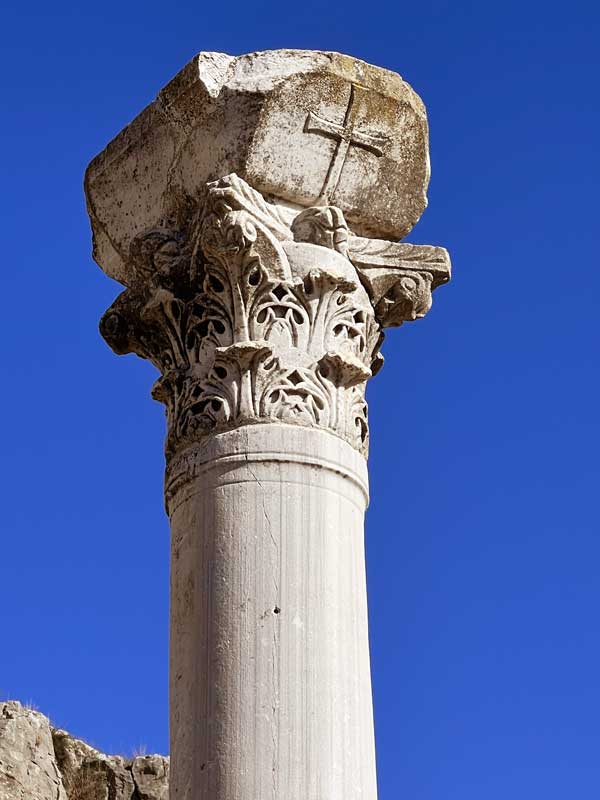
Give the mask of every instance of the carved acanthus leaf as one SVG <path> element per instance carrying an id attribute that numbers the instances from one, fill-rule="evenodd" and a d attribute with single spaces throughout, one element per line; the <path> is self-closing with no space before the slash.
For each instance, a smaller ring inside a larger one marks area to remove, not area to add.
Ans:
<path id="1" fill-rule="evenodd" d="M 418 245 L 402 242 L 392 242 L 355 236 L 351 236 L 349 242 L 349 258 L 358 269 L 367 270 L 375 268 L 385 268 L 426 271 L 434 275 L 433 288 L 448 282 L 451 276 L 451 264 L 448 252 L 444 247 L 425 245 Z"/>
<path id="2" fill-rule="evenodd" d="M 332 381 L 335 385 L 349 388 L 365 382 L 372 376 L 371 370 L 358 358 L 351 353 L 347 354 L 338 352 L 328 352 L 319 361 L 320 370 L 322 375 Z"/>
<path id="3" fill-rule="evenodd" d="M 349 230 L 341 210 L 334 206 L 325 206 L 321 207 L 313 207 L 306 209 L 294 218 L 291 228 L 296 242 L 308 242 L 335 250 L 344 256 L 348 255 Z"/>
<path id="4" fill-rule="evenodd" d="M 230 174 L 217 181 L 208 183 L 209 203 L 214 210 L 221 202 L 231 210 L 244 211 L 270 230 L 272 234 L 282 241 L 293 239 L 287 220 L 277 206 L 266 201 L 263 196 L 235 174 Z"/>

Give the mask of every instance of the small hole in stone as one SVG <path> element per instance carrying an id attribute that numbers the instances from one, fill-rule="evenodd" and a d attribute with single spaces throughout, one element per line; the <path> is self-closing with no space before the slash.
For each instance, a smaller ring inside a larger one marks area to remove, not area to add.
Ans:
<path id="1" fill-rule="evenodd" d="M 274 614 L 280 614 L 281 609 L 277 606 L 276 606 L 273 611 Z"/>
<path id="2" fill-rule="evenodd" d="M 204 770 L 206 766 L 206 765 L 207 764 L 203 763 L 200 768 L 201 771 L 205 771 Z"/>

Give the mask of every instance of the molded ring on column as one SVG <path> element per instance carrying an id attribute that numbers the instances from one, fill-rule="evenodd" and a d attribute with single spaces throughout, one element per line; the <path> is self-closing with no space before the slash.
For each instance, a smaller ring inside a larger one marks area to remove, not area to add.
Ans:
<path id="1" fill-rule="evenodd" d="M 367 463 L 364 457 L 344 440 L 325 430 L 297 425 L 267 423 L 244 426 L 210 436 L 174 457 L 167 466 L 165 477 L 165 501 L 169 517 L 181 500 L 180 492 L 197 478 L 215 470 L 222 474 L 227 471 L 228 465 L 255 465 L 272 463 L 293 464 L 315 467 L 348 479 L 361 494 L 365 509 L 369 500 Z"/>

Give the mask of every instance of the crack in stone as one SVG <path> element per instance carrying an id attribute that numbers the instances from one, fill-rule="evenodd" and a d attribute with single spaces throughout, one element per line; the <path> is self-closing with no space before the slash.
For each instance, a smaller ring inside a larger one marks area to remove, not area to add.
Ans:
<path id="1" fill-rule="evenodd" d="M 279 645 L 277 620 L 273 622 L 273 645 L 272 672 L 273 702 L 271 706 L 272 718 L 271 727 L 272 749 L 273 754 L 272 781 L 273 800 L 277 799 L 277 765 L 278 761 L 277 712 L 277 704 L 276 700 L 279 688 L 279 683 L 277 671 Z M 249 471 L 261 490 L 261 498 L 263 515 L 267 523 L 270 537 L 276 552 L 277 565 L 279 568 L 280 556 L 279 544 L 274 536 L 271 522 L 265 506 L 265 488 L 249 463 L 248 455 L 246 453 L 246 463 Z M 279 588 L 275 569 L 273 569 L 273 581 L 277 600 L 279 593 Z M 277 604 L 273 611 L 274 616 L 279 616 L 281 609 Z"/>
<path id="2" fill-rule="evenodd" d="M 142 800 L 140 789 L 134 773 L 133 766 L 134 762 L 133 761 L 125 768 L 130 772 L 131 776 L 134 786 L 134 790 L 130 800 Z"/>

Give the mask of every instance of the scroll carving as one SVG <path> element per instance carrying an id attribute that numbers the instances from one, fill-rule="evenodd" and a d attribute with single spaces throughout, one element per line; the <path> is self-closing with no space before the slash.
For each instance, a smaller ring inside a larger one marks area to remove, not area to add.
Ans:
<path id="1" fill-rule="evenodd" d="M 101 320 L 101 332 L 116 353 L 133 352 L 155 364 L 161 374 L 153 389 L 153 396 L 165 404 L 168 424 L 166 450 L 169 457 L 210 433 L 250 423 L 276 421 L 320 427 L 337 434 L 365 454 L 369 445 L 365 385 L 381 364 L 382 326 L 421 316 L 430 305 L 431 274 L 393 270 L 392 280 L 374 272 L 365 280 L 363 267 L 352 263 L 352 238 L 340 209 L 326 206 L 302 211 L 292 220 L 235 175 L 209 184 L 207 200 L 186 231 L 154 229 L 134 240 L 130 254 L 135 280 L 117 299 Z"/>

